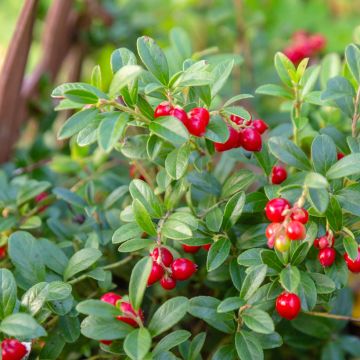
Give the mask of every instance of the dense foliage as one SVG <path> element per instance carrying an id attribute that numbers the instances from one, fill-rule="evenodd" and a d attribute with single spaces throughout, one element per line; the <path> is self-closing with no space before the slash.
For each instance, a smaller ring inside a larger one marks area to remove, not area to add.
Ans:
<path id="1" fill-rule="evenodd" d="M 360 272 L 360 251 L 358 245 L 360 205 L 360 148 L 357 123 L 360 116 L 360 49 L 352 43 L 346 49 L 344 62 L 335 54 L 325 56 L 321 63 L 310 65 L 307 57 L 296 66 L 282 53 L 275 54 L 275 67 L 280 83 L 263 85 L 256 90 L 256 96 L 274 96 L 289 120 L 271 130 L 265 121 L 253 118 L 242 104 L 251 102 L 252 94 L 239 94 L 223 100 L 221 90 L 231 75 L 237 57 L 193 53 L 187 33 L 177 28 L 170 32 L 170 45 L 165 54 L 152 38 L 140 37 L 137 41 L 137 55 L 123 47 L 111 54 L 112 79 L 108 89 L 104 89 L 100 66 L 93 68 L 91 83 L 67 83 L 56 88 L 51 95 L 58 100 L 57 110 L 75 110 L 58 131 L 59 140 L 70 139 L 70 153 L 54 156 L 39 177 L 35 167 L 15 169 L 8 165 L 0 174 L 2 219 L 0 223 L 3 264 L 0 274 L 0 330 L 4 348 L 13 349 L 19 355 L 8 359 L 22 359 L 26 345 L 31 351 L 31 358 L 49 359 L 68 358 L 191 359 L 263 359 L 265 350 L 270 356 L 291 351 L 292 357 L 339 359 L 360 354 L 360 339 L 346 333 L 345 328 L 351 318 L 352 296 L 347 284 L 349 271 Z M 331 125 L 341 121 L 352 125 L 348 136 Z"/>

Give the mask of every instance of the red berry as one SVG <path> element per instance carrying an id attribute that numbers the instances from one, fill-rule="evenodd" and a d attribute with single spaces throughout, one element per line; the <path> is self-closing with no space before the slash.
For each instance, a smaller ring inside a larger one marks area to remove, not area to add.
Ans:
<path id="1" fill-rule="evenodd" d="M 289 250 L 290 246 L 290 241 L 288 237 L 284 234 L 280 234 L 275 237 L 275 243 L 274 245 L 277 250 L 282 253 L 283 253 Z"/>
<path id="2" fill-rule="evenodd" d="M 121 296 L 117 294 L 112 292 L 109 292 L 105 294 L 99 299 L 102 301 L 111 304 L 111 305 L 116 306 L 117 302 L 122 298 Z"/>
<path id="3" fill-rule="evenodd" d="M 101 343 L 105 345 L 110 346 L 112 344 L 112 340 L 100 340 Z"/>
<path id="4" fill-rule="evenodd" d="M 24 344 L 23 344 L 19 341 L 16 339 L 4 339 L 1 344 L 2 352 L 2 359 L 5 360 L 20 360 L 27 354 L 27 350 Z"/>
<path id="5" fill-rule="evenodd" d="M 279 230 L 281 226 L 281 223 L 271 223 L 267 226 L 265 234 L 268 239 L 275 235 Z"/>
<path id="6" fill-rule="evenodd" d="M 224 143 L 218 143 L 216 142 L 214 143 L 215 149 L 217 152 L 221 152 L 229 150 L 240 146 L 239 141 L 239 134 L 233 127 L 229 126 L 228 127 L 229 132 L 229 136 L 228 140 Z"/>
<path id="7" fill-rule="evenodd" d="M 6 246 L 4 245 L 5 246 L 1 246 L 0 249 L 0 260 L 6 257 Z"/>
<path id="8" fill-rule="evenodd" d="M 154 248 L 153 252 L 150 254 L 154 261 L 157 261 L 159 256 L 159 251 L 161 254 L 161 259 L 164 266 L 169 267 L 173 261 L 173 257 L 172 253 L 166 248 L 164 247 L 158 248 Z"/>
<path id="9" fill-rule="evenodd" d="M 189 133 L 193 135 L 198 137 L 202 136 L 206 132 L 206 128 L 209 122 L 210 116 L 208 110 L 204 108 L 195 108 L 190 111 L 189 116 L 188 126 L 187 126 Z"/>
<path id="10" fill-rule="evenodd" d="M 250 151 L 257 152 L 261 150 L 262 146 L 262 141 L 260 133 L 256 130 L 252 128 L 247 128 L 240 131 L 240 143 L 243 148 L 248 151 Z"/>
<path id="11" fill-rule="evenodd" d="M 252 123 L 253 128 L 259 132 L 261 134 L 262 134 L 268 129 L 268 125 L 264 121 L 260 119 L 255 119 L 257 120 L 253 120 Z"/>
<path id="12" fill-rule="evenodd" d="M 161 279 L 160 284 L 165 290 L 171 290 L 175 288 L 176 286 L 176 280 L 169 276 L 165 276 Z"/>
<path id="13" fill-rule="evenodd" d="M 326 44 L 326 40 L 324 36 L 320 34 L 315 34 L 311 36 L 308 39 L 309 46 L 311 47 L 314 52 L 316 52 L 320 51 L 324 48 Z"/>
<path id="14" fill-rule="evenodd" d="M 195 253 L 199 251 L 201 247 L 202 246 L 192 246 L 184 244 L 182 244 L 183 250 L 187 253 Z"/>
<path id="15" fill-rule="evenodd" d="M 279 166 L 274 166 L 272 169 L 271 176 L 271 180 L 272 184 L 280 184 L 287 179 L 287 172 L 285 168 L 281 166 L 277 165 Z"/>
<path id="16" fill-rule="evenodd" d="M 134 164 L 131 164 L 129 170 L 129 174 L 130 178 L 134 179 L 137 178 L 141 180 L 146 181 L 145 177 L 144 176 L 139 174 L 139 172 L 137 168 Z"/>
<path id="17" fill-rule="evenodd" d="M 320 263 L 323 267 L 327 267 L 331 266 L 334 262 L 335 261 L 336 253 L 334 249 L 332 248 L 323 248 L 325 249 L 320 249 L 318 256 L 319 261 Z"/>
<path id="18" fill-rule="evenodd" d="M 48 197 L 48 193 L 46 192 L 42 192 L 36 196 L 35 197 L 35 202 L 38 203 L 44 200 Z M 43 205 L 45 206 L 41 206 L 38 210 L 38 213 L 40 213 L 44 211 L 48 208 L 48 205 Z"/>
<path id="19" fill-rule="evenodd" d="M 358 248 L 358 254 L 356 259 L 354 260 L 351 259 L 347 253 L 344 254 L 344 258 L 347 264 L 348 269 L 352 272 L 355 273 L 360 273 L 360 248 Z"/>
<path id="20" fill-rule="evenodd" d="M 143 321 L 144 321 L 144 316 L 142 310 L 140 309 L 136 312 L 133 308 L 131 304 L 127 302 L 122 302 L 120 306 L 120 310 L 124 313 L 120 316 L 117 316 L 117 319 L 130 325 L 134 327 L 138 327 L 138 324 L 134 318 L 134 317 L 139 318 Z"/>
<path id="21" fill-rule="evenodd" d="M 176 106 L 175 108 L 171 109 L 170 114 L 172 116 L 177 118 L 178 119 L 187 127 L 189 123 L 189 120 L 186 112 L 180 107 Z"/>
<path id="22" fill-rule="evenodd" d="M 292 221 L 289 222 L 286 228 L 286 233 L 288 237 L 292 240 L 302 240 L 305 238 L 306 234 L 306 229 L 304 225 L 301 222 L 292 220 Z"/>
<path id="23" fill-rule="evenodd" d="M 283 214 L 284 211 L 290 209 L 290 204 L 286 199 L 282 198 L 277 198 L 270 200 L 267 204 L 265 208 L 266 215 L 269 220 L 273 222 L 280 222 L 284 221 L 285 217 Z"/>
<path id="24" fill-rule="evenodd" d="M 300 299 L 296 294 L 288 292 L 285 291 L 277 297 L 276 302 L 276 309 L 278 313 L 281 317 L 286 319 L 289 320 L 296 318 L 301 309 L 301 303 Z"/>
<path id="25" fill-rule="evenodd" d="M 309 215 L 306 209 L 302 208 L 296 208 L 292 211 L 291 215 L 291 219 L 297 221 L 302 222 L 300 223 L 305 224 L 308 222 L 309 216 Z"/>
<path id="26" fill-rule="evenodd" d="M 319 244 L 319 240 L 321 239 L 317 238 L 316 238 L 313 243 L 314 247 L 318 249 L 320 249 Z"/>
<path id="27" fill-rule="evenodd" d="M 149 286 L 155 283 L 160 280 L 163 276 L 164 275 L 164 271 L 163 267 L 159 264 L 157 262 L 153 261 L 152 267 L 147 283 L 148 287 Z"/>
<path id="28" fill-rule="evenodd" d="M 166 101 L 161 103 L 156 107 L 154 114 L 155 119 L 156 118 L 164 116 L 169 116 L 172 109 L 172 107 L 169 102 Z"/>
<path id="29" fill-rule="evenodd" d="M 206 250 L 206 251 L 210 251 L 208 250 L 210 249 L 212 244 L 210 243 L 208 244 L 202 245 L 202 248 Z"/>
<path id="30" fill-rule="evenodd" d="M 341 152 L 340 152 L 338 153 L 337 154 L 337 160 L 340 160 L 345 157 L 345 154 Z"/>
<path id="31" fill-rule="evenodd" d="M 191 261 L 189 259 L 183 258 L 177 258 L 171 265 L 172 273 L 172 277 L 176 280 L 185 280 L 191 277 L 195 272 L 197 268 L 196 264 L 195 264 Z"/>

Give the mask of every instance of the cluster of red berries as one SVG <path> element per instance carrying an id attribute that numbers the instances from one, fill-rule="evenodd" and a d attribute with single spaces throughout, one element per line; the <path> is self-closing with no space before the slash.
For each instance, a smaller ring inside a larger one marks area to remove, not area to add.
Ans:
<path id="1" fill-rule="evenodd" d="M 292 37 L 292 43 L 288 47 L 284 49 L 284 54 L 296 65 L 300 63 L 304 58 L 310 58 L 314 56 L 322 50 L 323 50 L 326 44 L 326 40 L 324 36 L 320 34 L 315 34 L 311 35 L 305 31 L 301 30 L 294 33 Z"/>
<path id="2" fill-rule="evenodd" d="M 299 296 L 294 293 L 287 292 L 285 291 L 277 297 L 276 302 L 276 309 L 279 315 L 283 318 L 284 318 L 288 320 L 292 320 L 297 317 L 297 316 L 301 309 L 301 301 L 299 297 Z"/>
<path id="3" fill-rule="evenodd" d="M 287 173 L 286 169 L 283 166 L 277 165 L 273 167 L 271 173 L 271 183 L 274 184 L 280 184 L 286 180 L 287 178 Z"/>
<path id="4" fill-rule="evenodd" d="M 250 120 L 246 121 L 242 118 L 231 114 L 230 119 L 234 124 L 234 126 L 228 125 L 230 135 L 228 139 L 225 143 L 214 143 L 216 151 L 220 152 L 241 147 L 248 151 L 260 151 L 262 147 L 262 142 L 261 135 L 268 129 L 268 125 L 262 120 Z M 180 120 L 192 135 L 199 137 L 204 135 L 210 119 L 210 115 L 207 109 L 200 107 L 192 109 L 188 114 L 180 106 L 173 106 L 168 102 L 162 102 L 155 108 L 154 117 L 156 118 L 164 116 L 173 116 Z M 239 129 L 235 129 L 236 126 Z"/>
<path id="5" fill-rule="evenodd" d="M 1 342 L 2 354 L 2 360 L 20 360 L 24 358 L 24 357 L 27 353 L 27 349 L 24 344 L 19 341 L 16 339 L 5 339 Z"/>
<path id="6" fill-rule="evenodd" d="M 264 121 L 260 119 L 252 120 L 251 119 L 247 121 L 240 117 L 235 115 L 231 115 L 230 118 L 231 122 L 233 122 L 238 129 L 236 129 L 228 123 L 229 135 L 228 140 L 224 143 L 214 143 L 216 152 L 221 152 L 226 151 L 231 149 L 243 147 L 246 151 L 256 152 L 260 151 L 262 147 L 262 140 L 261 135 L 268 129 L 268 125 Z"/>
<path id="7" fill-rule="evenodd" d="M 266 231 L 266 236 L 268 240 L 268 246 L 271 248 L 275 247 L 279 252 L 285 252 L 289 249 L 291 240 L 303 240 L 306 235 L 306 229 L 304 225 L 308 222 L 309 216 L 307 210 L 296 205 L 292 207 L 288 200 L 281 198 L 275 198 L 268 202 L 265 208 L 265 212 L 267 217 L 272 223 L 267 226 Z"/>
<path id="8" fill-rule="evenodd" d="M 123 297 L 113 292 L 108 292 L 103 295 L 100 299 L 102 301 L 110 304 L 117 307 L 121 310 L 123 314 L 116 317 L 116 319 L 123 322 L 128 324 L 133 327 L 138 327 L 140 322 L 142 323 L 144 320 L 144 315 L 142 310 L 135 311 L 132 306 L 129 302 L 121 301 L 122 298 Z M 109 345 L 113 342 L 110 340 L 101 340 L 102 344 Z"/>
<path id="9" fill-rule="evenodd" d="M 178 106 L 173 106 L 168 102 L 163 102 L 157 106 L 155 110 L 154 117 L 156 118 L 164 116 L 171 116 L 175 117 L 180 120 L 191 134 L 198 137 L 205 135 L 207 125 L 208 125 L 210 119 L 210 115 L 207 109 L 200 107 L 192 109 L 188 115 L 185 110 Z"/>
<path id="10" fill-rule="evenodd" d="M 202 248 L 206 250 L 207 251 L 209 251 L 211 244 L 207 244 L 200 246 L 194 246 L 183 244 L 182 243 L 182 247 L 184 251 L 184 252 L 189 253 L 196 253 Z"/>
<path id="11" fill-rule="evenodd" d="M 336 252 L 333 247 L 334 247 L 335 240 L 333 235 L 331 231 L 327 231 L 325 235 L 315 239 L 314 241 L 314 245 L 319 251 L 318 255 L 318 259 L 320 263 L 323 267 L 327 267 L 331 266 L 334 262 L 336 257 Z"/>
<path id="12" fill-rule="evenodd" d="M 358 251 L 357 258 L 354 260 L 351 259 L 347 253 L 344 254 L 344 258 L 347 264 L 348 269 L 352 272 L 355 273 L 360 273 L 360 248 L 359 246 Z"/>
<path id="13" fill-rule="evenodd" d="M 150 255 L 153 261 L 151 271 L 148 280 L 148 286 L 160 281 L 160 285 L 166 290 L 171 290 L 175 288 L 177 281 L 183 281 L 188 279 L 195 273 L 197 269 L 197 265 L 190 260 L 185 258 L 179 258 L 174 260 L 172 253 L 166 248 L 162 247 L 156 247 Z"/>

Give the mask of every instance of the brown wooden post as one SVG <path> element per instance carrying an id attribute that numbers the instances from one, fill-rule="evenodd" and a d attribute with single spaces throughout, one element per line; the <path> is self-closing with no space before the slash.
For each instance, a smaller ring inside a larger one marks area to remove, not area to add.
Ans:
<path id="1" fill-rule="evenodd" d="M 27 0 L 24 4 L 23 8 L 17 22 L 15 31 L 9 46 L 0 76 L 0 162 L 7 161 L 10 155 L 13 143 L 14 134 L 18 134 L 19 130 L 18 126 L 19 122 L 16 120 L 22 117 L 25 110 L 25 101 L 21 94 L 21 89 L 25 72 L 29 51 L 31 45 L 33 28 L 38 4 L 38 0 Z"/>

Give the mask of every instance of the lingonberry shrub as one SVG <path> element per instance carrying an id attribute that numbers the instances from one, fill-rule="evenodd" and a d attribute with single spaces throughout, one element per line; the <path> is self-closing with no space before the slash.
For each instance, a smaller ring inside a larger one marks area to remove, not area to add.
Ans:
<path id="1" fill-rule="evenodd" d="M 234 65 L 233 57 L 193 54 L 186 35 L 179 29 L 172 32 L 170 47 L 164 52 L 153 39 L 142 37 L 137 40 L 137 55 L 124 47 L 114 51 L 111 57 L 112 80 L 108 87 L 103 85 L 100 68 L 94 68 L 90 83 L 67 83 L 56 88 L 52 94 L 59 110 L 74 110 L 73 114 L 61 127 L 58 134 L 60 140 L 70 139 L 68 152 L 57 156 L 47 165 L 44 178 L 34 180 L 20 170 L 5 169 L 0 175 L 3 190 L 0 203 L 2 212 L 0 245 L 4 249 L 0 277 L 0 327 L 4 360 L 12 350 L 22 358 L 24 342 L 31 350 L 31 357 L 45 359 L 96 358 L 165 359 L 263 359 L 265 353 L 286 344 L 285 358 L 293 348 L 294 359 L 299 352 L 310 358 L 342 358 L 359 355 L 359 339 L 346 333 L 345 322 L 357 320 L 351 314 L 352 298 L 347 285 L 349 272 L 360 273 L 360 254 L 358 242 L 360 207 L 360 157 L 358 135 L 360 80 L 359 69 L 360 51 L 355 44 L 347 47 L 343 67 L 330 66 L 334 55 L 317 65 L 307 66 L 308 59 L 302 60 L 297 67 L 282 53 L 275 54 L 275 66 L 281 84 L 264 84 L 255 91 L 259 102 L 263 95 L 277 97 L 289 120 L 278 126 L 265 118 L 254 120 L 241 103 L 245 99 L 249 103 L 251 95 L 222 96 L 222 88 L 230 76 Z M 350 124 L 344 133 L 329 125 L 337 122 Z M 254 118 L 258 109 L 251 109 Z"/>

